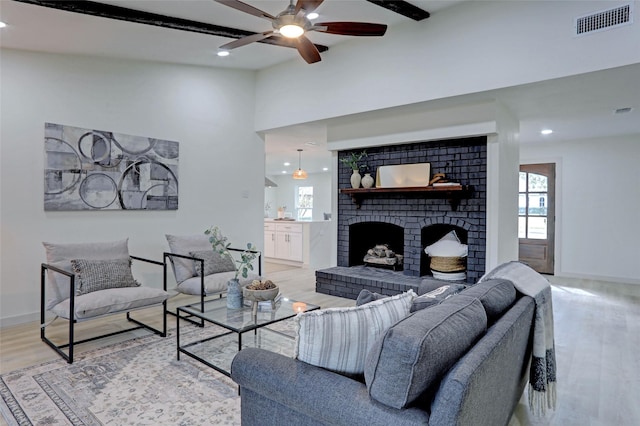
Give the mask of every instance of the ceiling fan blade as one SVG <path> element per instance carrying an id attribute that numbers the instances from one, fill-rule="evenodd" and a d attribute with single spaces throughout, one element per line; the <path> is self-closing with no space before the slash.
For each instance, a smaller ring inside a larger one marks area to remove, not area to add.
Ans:
<path id="1" fill-rule="evenodd" d="M 384 36 L 388 25 L 372 23 L 352 22 L 326 22 L 324 23 L 316 23 L 310 30 L 339 35 L 360 36 Z"/>
<path id="2" fill-rule="evenodd" d="M 260 41 L 272 35 L 274 31 L 267 31 L 262 33 L 258 33 L 238 39 L 228 43 L 221 46 L 220 45 L 220 49 L 225 50 L 229 50 L 237 48 L 251 43 Z"/>
<path id="3" fill-rule="evenodd" d="M 296 40 L 296 45 L 297 49 L 306 62 L 310 64 L 321 61 L 321 57 L 319 52 L 315 45 L 304 35 L 300 35 Z"/>
<path id="4" fill-rule="evenodd" d="M 217 2 L 241 11 L 252 15 L 272 21 L 276 19 L 273 15 L 270 14 L 238 0 L 214 0 Z"/>
<path id="5" fill-rule="evenodd" d="M 298 0 L 295 7 L 295 14 L 296 14 L 302 9 L 303 9 L 308 13 L 313 11 L 322 4 L 324 0 Z"/>

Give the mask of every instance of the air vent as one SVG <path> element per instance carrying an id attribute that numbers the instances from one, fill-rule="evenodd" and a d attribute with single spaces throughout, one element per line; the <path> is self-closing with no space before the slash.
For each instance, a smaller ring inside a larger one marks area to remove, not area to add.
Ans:
<path id="1" fill-rule="evenodd" d="M 632 7 L 633 3 L 629 3 L 615 8 L 600 11 L 576 18 L 575 23 L 576 35 L 578 36 L 590 33 L 597 32 L 626 25 L 633 23 L 633 12 Z"/>

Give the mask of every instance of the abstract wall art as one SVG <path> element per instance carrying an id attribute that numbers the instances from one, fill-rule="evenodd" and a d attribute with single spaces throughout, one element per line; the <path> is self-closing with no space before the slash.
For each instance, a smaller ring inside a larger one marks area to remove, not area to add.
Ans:
<path id="1" fill-rule="evenodd" d="M 45 123 L 44 207 L 46 211 L 91 210 L 178 210 L 178 180 L 179 142 L 136 136 L 132 136 L 108 131 L 92 130 L 57 124 Z"/>

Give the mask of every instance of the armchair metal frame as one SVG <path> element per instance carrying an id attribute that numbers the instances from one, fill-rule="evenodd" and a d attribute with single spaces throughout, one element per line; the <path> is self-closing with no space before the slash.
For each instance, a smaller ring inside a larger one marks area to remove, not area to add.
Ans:
<path id="1" fill-rule="evenodd" d="M 74 346 L 80 344 L 143 328 L 148 330 L 162 337 L 166 337 L 167 333 L 166 302 L 166 298 L 163 302 L 124 311 L 115 312 L 90 318 L 83 319 L 79 321 L 75 319 L 75 276 L 74 274 L 48 264 L 42 262 L 41 267 L 41 304 L 40 333 L 41 339 L 71 365 L 73 363 L 74 353 Z M 68 343 L 60 345 L 55 343 L 48 338 L 45 333 L 46 324 L 45 323 L 45 290 L 46 272 L 48 269 L 69 277 L 69 310 L 71 318 L 62 318 L 69 321 L 68 339 Z M 122 312 L 126 312 L 126 319 L 131 322 L 137 324 L 137 326 L 77 341 L 74 339 L 74 327 L 77 322 L 82 322 L 91 320 L 108 315 L 114 315 Z M 159 330 L 130 316 L 130 311 L 140 309 L 144 309 L 162 304 L 163 314 L 163 329 Z M 129 255 L 130 259 L 150 263 L 155 265 L 162 266 L 162 262 Z M 166 292 L 166 278 L 163 283 Z M 66 353 L 61 349 L 68 348 Z"/>
<path id="2" fill-rule="evenodd" d="M 190 256 L 168 252 L 164 252 L 163 255 L 164 275 L 163 273 L 165 291 L 167 287 L 167 264 L 168 266 L 167 258 L 171 262 L 171 258 L 175 257 L 192 260 L 200 263 L 200 271 L 204 270 L 204 260 Z M 206 297 L 217 295 L 221 298 L 224 292 L 214 294 L 207 296 L 205 293 L 204 275 L 200 275 L 201 290 L 200 291 L 200 311 L 204 313 L 204 303 Z M 236 252 L 243 252 L 247 251 L 258 254 L 258 275 L 262 276 L 262 255 L 261 251 L 256 251 L 229 247 L 228 250 Z M 198 321 L 193 320 L 189 317 L 181 317 L 182 319 L 204 328 L 204 320 L 201 319 Z M 177 313 L 166 309 L 165 305 L 165 312 L 170 315 L 177 316 Z"/>

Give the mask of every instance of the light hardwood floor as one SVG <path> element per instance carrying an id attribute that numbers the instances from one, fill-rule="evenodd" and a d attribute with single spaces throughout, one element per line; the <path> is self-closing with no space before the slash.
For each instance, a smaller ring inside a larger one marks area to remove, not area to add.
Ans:
<path id="1" fill-rule="evenodd" d="M 640 286 L 615 284 L 604 282 L 548 277 L 553 286 L 556 352 L 558 371 L 558 408 L 543 418 L 536 418 L 529 414 L 526 405 L 526 392 L 517 408 L 510 425 L 516 426 L 525 425 L 628 426 L 640 424 Z M 56 359 L 57 355 L 40 340 L 37 322 L 0 329 L 0 373 Z M 354 306 L 351 300 L 315 293 L 315 278 L 313 270 L 286 267 L 267 263 L 264 274 L 279 285 L 283 293 L 293 299 L 306 301 L 323 307 Z M 99 321 L 92 321 L 78 325 L 79 334 L 92 335 L 101 331 L 113 330 L 128 327 L 127 322 L 113 316 Z M 76 353 L 145 334 L 142 330 L 76 346 Z M 66 327 L 60 322 L 51 326 L 47 336 L 63 338 Z M 141 318 L 158 317 L 158 311 L 150 309 L 135 312 Z M 185 304 L 193 300 L 181 296 L 171 299 L 170 306 Z M 173 317 L 169 317 L 169 327 L 176 326 Z M 0 415 L 0 425 L 5 423 Z"/>

